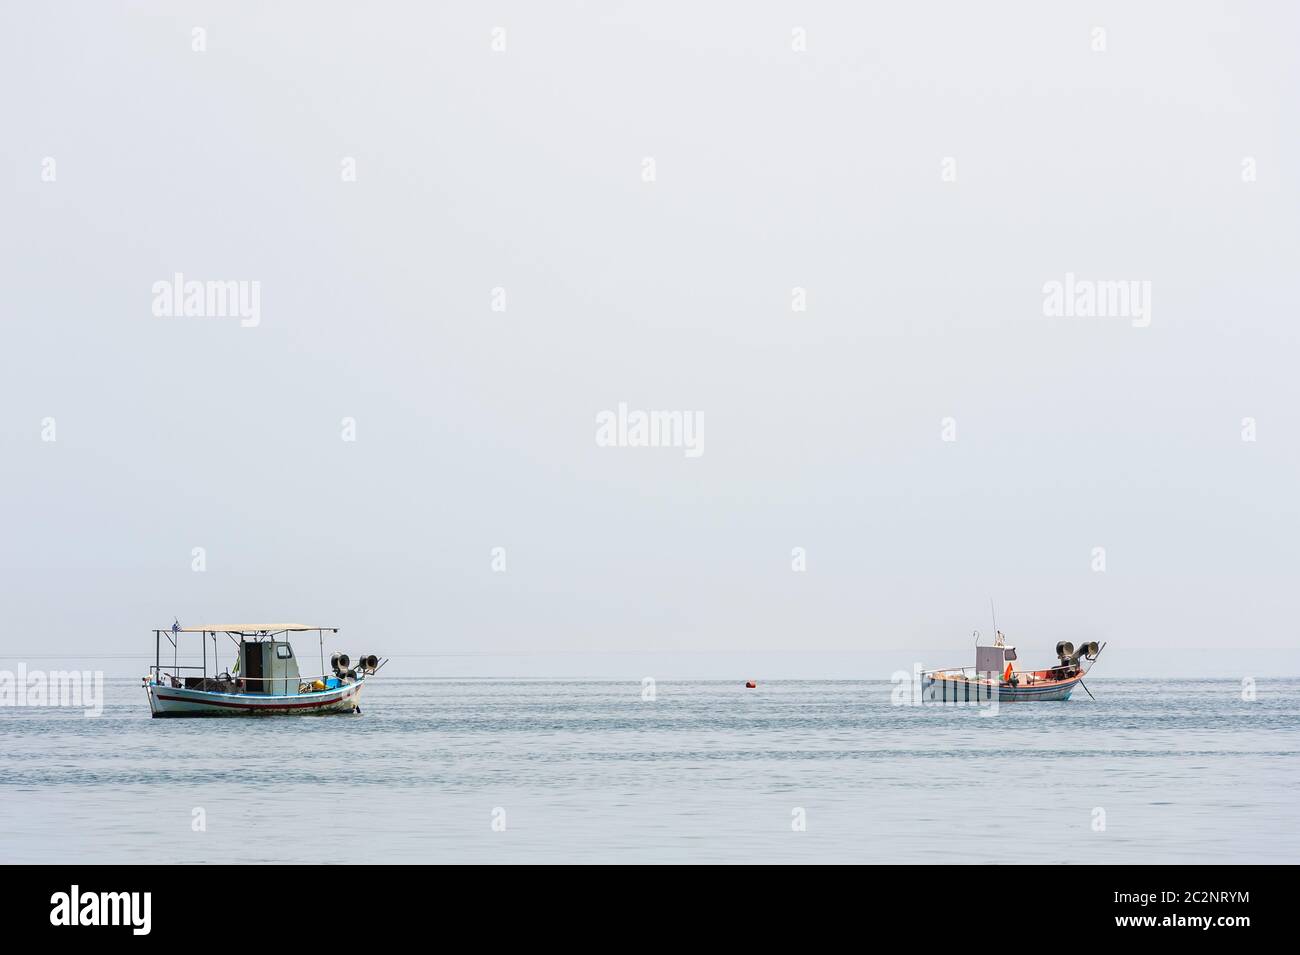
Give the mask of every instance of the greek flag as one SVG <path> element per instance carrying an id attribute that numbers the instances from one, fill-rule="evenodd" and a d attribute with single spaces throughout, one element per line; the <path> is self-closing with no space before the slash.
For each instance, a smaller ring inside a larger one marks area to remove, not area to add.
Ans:
<path id="1" fill-rule="evenodd" d="M 174 618 L 174 621 L 171 627 L 171 631 L 175 634 L 180 632 L 181 628 L 177 618 Z"/>

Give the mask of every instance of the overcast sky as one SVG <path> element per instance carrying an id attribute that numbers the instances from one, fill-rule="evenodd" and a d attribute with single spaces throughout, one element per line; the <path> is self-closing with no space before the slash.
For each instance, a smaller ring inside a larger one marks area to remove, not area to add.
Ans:
<path id="1" fill-rule="evenodd" d="M 337 4 L 6 4 L 0 14 L 0 483 L 0 656 L 143 651 L 155 626 L 268 619 L 342 626 L 354 651 L 703 654 L 879 651 L 907 665 L 919 648 L 954 648 L 960 664 L 995 598 L 1000 625 L 1035 663 L 1060 639 L 1103 639 L 1126 648 L 1297 647 L 1296 580 L 1300 568 L 1299 195 L 1300 13 L 1289 3 L 656 3 Z M 677 411 L 699 425 L 699 448 L 601 446 L 596 416 L 627 409 Z M 188 281 L 257 284 L 257 315 L 159 316 L 154 288 L 179 273 Z M 1052 315 L 1044 288 L 1068 282 L 1122 282 L 1135 293 L 1124 314 Z"/>

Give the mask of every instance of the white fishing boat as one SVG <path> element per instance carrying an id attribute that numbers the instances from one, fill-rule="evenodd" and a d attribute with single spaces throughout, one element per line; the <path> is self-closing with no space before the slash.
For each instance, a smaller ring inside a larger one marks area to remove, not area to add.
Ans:
<path id="1" fill-rule="evenodd" d="M 153 717 L 233 716 L 244 715 L 308 715 L 360 713 L 360 697 L 364 682 L 387 662 L 372 654 L 362 654 L 354 667 L 348 654 L 334 652 L 330 658 L 331 672 L 325 672 L 324 633 L 338 634 L 338 629 L 290 623 L 222 625 L 183 628 L 175 622 L 170 629 L 154 630 L 156 645 L 155 663 L 143 682 Z M 317 632 L 321 675 L 303 677 L 288 634 Z M 201 665 L 180 664 L 182 635 L 198 635 L 203 656 Z M 227 637 L 234 646 L 234 663 L 229 669 L 221 670 L 218 661 L 221 637 Z M 162 641 L 165 637 L 171 644 L 174 659 L 170 665 L 162 661 Z M 211 642 L 211 669 L 209 665 L 209 638 Z"/>
<path id="2" fill-rule="evenodd" d="M 1002 633 L 998 630 L 992 645 L 981 645 L 976 631 L 976 661 L 974 666 L 923 671 L 923 691 L 927 700 L 942 702 L 987 702 L 996 698 L 999 703 L 1015 702 L 1068 701 L 1075 687 L 1080 685 L 1091 695 L 1082 681 L 1106 644 L 1093 642 L 1084 643 L 1077 648 L 1064 640 L 1056 645 L 1058 665 L 1036 670 L 1020 670 L 1016 668 L 1017 655 L 1015 647 L 1006 644 Z"/>

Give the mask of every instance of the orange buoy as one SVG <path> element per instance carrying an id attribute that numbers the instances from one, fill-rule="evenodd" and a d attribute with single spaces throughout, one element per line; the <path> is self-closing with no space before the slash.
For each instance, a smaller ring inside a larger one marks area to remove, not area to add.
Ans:
<path id="1" fill-rule="evenodd" d="M 752 689 L 757 687 L 756 681 L 747 681 L 744 687 Z"/>

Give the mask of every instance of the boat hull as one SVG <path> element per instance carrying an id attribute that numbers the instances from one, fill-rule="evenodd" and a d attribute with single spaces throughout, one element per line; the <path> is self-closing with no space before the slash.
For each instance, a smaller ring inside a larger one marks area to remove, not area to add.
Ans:
<path id="1" fill-rule="evenodd" d="M 929 677 L 925 687 L 926 700 L 945 702 L 992 702 L 992 688 L 991 682 L 959 678 Z M 1074 678 L 1031 685 L 1014 686 L 1002 683 L 996 687 L 998 703 L 1025 702 L 1055 702 L 1068 701 L 1074 689 L 1082 679 L 1082 675 Z"/>
<path id="2" fill-rule="evenodd" d="M 1021 687 L 1003 685 L 999 687 L 999 703 L 1015 702 L 1068 701 L 1074 688 L 1081 681 L 1081 677 L 1045 685 Z"/>
<path id="3" fill-rule="evenodd" d="M 224 693 L 151 684 L 146 685 L 152 717 L 178 717 L 260 716 L 269 715 L 328 715 L 359 712 L 359 700 L 363 679 L 331 690 L 287 695 Z"/>

